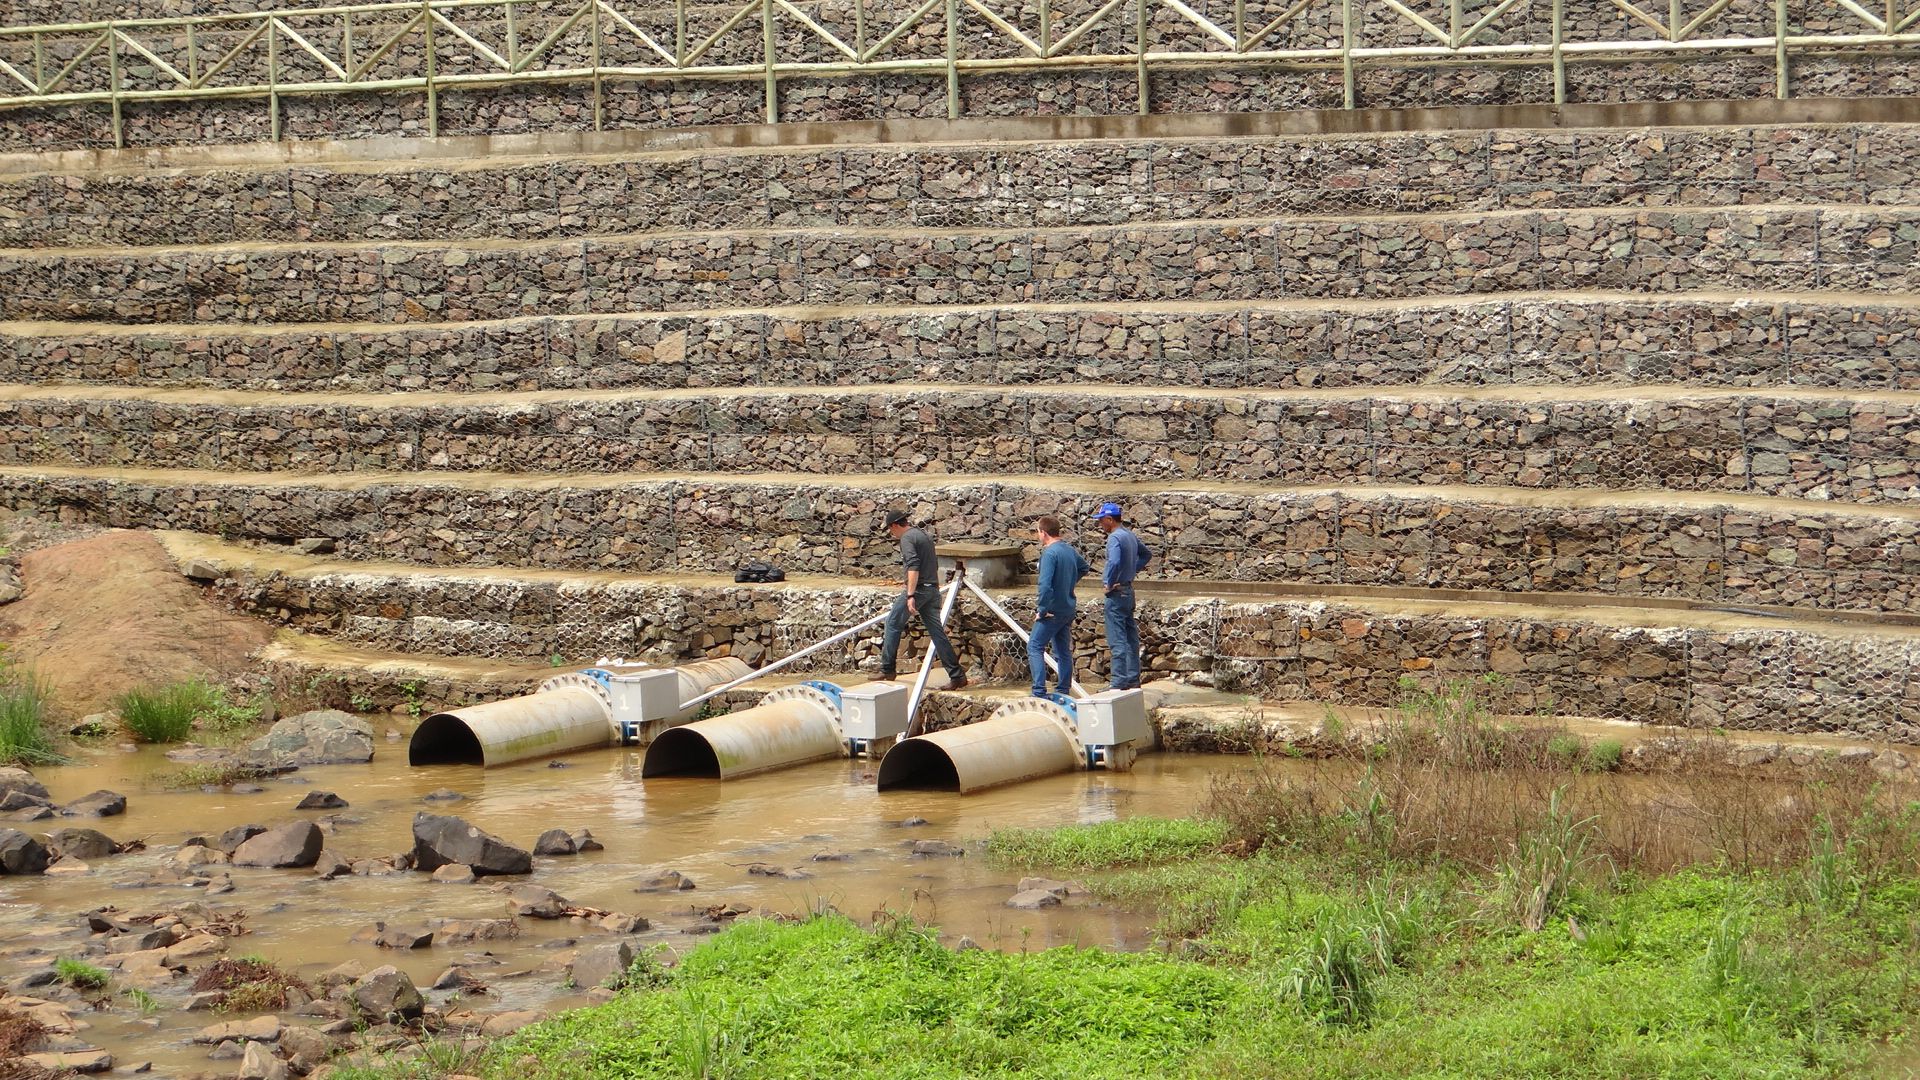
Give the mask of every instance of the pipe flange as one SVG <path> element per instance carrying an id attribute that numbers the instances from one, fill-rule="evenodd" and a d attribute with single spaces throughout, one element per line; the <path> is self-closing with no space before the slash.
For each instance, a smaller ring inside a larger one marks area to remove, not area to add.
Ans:
<path id="1" fill-rule="evenodd" d="M 1063 729 L 1079 752 L 1084 754 L 1084 746 L 1081 741 L 1075 713 L 1069 708 L 1050 698 L 1035 698 L 1029 697 L 1008 702 L 1002 705 L 989 716 L 989 721 L 1011 716 L 1037 713 L 1047 716 Z"/>
<path id="2" fill-rule="evenodd" d="M 572 672 L 551 677 L 539 685 L 537 692 L 573 688 L 590 690 L 608 711 L 608 717 L 612 716 L 613 706 L 607 684 L 600 678 L 586 672 Z"/>
<path id="3" fill-rule="evenodd" d="M 836 695 L 831 695 L 819 686 L 810 682 L 781 687 L 767 692 L 760 698 L 759 705 L 770 705 L 784 702 L 799 701 L 815 704 L 823 709 L 834 725 L 837 732 L 843 732 L 842 723 L 841 704 Z"/>

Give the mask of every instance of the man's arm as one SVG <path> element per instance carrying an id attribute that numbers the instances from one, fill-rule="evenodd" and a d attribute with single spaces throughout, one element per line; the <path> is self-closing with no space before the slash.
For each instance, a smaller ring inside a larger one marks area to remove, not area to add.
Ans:
<path id="1" fill-rule="evenodd" d="M 1111 592 L 1116 583 L 1122 560 L 1120 537 L 1116 532 L 1108 535 L 1106 543 L 1105 556 L 1102 578 L 1105 591 Z"/>
<path id="2" fill-rule="evenodd" d="M 918 614 L 913 597 L 918 585 L 922 570 L 916 546 L 906 537 L 902 537 L 903 564 L 905 572 L 905 593 L 907 597 L 907 608 L 910 614 Z"/>

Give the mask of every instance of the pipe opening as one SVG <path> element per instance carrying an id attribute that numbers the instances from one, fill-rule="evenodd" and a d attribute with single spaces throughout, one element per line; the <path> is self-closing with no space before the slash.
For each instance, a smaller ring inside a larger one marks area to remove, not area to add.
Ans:
<path id="1" fill-rule="evenodd" d="M 960 790 L 958 772 L 952 757 L 936 743 L 914 737 L 897 743 L 883 758 L 877 781 L 878 790 L 926 790 L 956 792 Z"/>
<path id="2" fill-rule="evenodd" d="M 643 760 L 642 777 L 684 776 L 719 780 L 721 774 L 717 754 L 709 741 L 697 731 L 684 727 L 666 730 L 650 745 Z"/>
<path id="3" fill-rule="evenodd" d="M 409 744 L 409 764 L 413 766 L 447 764 L 485 765 L 484 753 L 479 739 L 463 719 L 453 713 L 439 713 L 430 716 L 417 728 Z"/>

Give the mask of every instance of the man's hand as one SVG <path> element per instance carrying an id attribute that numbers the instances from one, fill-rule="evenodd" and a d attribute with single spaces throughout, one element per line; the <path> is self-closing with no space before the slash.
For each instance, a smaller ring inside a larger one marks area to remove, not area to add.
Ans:
<path id="1" fill-rule="evenodd" d="M 917 615 L 917 606 L 912 595 L 910 593 L 907 599 L 906 608 L 910 614 Z"/>
<path id="2" fill-rule="evenodd" d="M 1054 614 L 1050 611 L 1040 612 L 1038 618 L 1043 621 L 1049 621 L 1054 618 Z"/>

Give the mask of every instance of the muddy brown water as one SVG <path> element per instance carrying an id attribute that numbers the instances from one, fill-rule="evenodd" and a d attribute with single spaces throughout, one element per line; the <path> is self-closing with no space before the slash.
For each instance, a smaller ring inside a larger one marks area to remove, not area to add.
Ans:
<path id="1" fill-rule="evenodd" d="M 1193 811 L 1211 775 L 1231 764 L 1215 755 L 1145 755 L 1132 773 L 1070 773 L 971 795 L 874 791 L 871 763 L 827 762 L 729 782 L 640 778 L 640 753 L 612 749 L 492 769 L 460 766 L 408 767 L 404 742 L 380 742 L 371 765 L 309 768 L 286 779 L 263 781 L 260 794 L 166 790 L 157 775 L 179 768 L 155 749 L 96 752 L 79 765 L 36 770 L 56 800 L 69 800 L 104 787 L 129 796 L 125 815 L 101 820 L 60 819 L 24 826 L 32 831 L 86 824 L 120 840 L 147 838 L 149 851 L 96 860 L 85 875 L 0 879 L 0 969 L 15 973 L 86 953 L 89 937 L 77 916 L 107 904 L 127 913 L 162 912 L 199 900 L 221 911 L 244 910 L 249 933 L 230 942 L 229 955 L 258 954 L 309 978 L 347 960 L 401 966 L 425 989 L 448 965 L 464 963 L 494 991 L 460 1002 L 476 1010 L 558 1009 L 586 1002 L 562 984 L 573 948 L 616 940 L 610 933 L 561 921 L 523 920 L 518 940 L 397 952 L 348 940 L 375 919 L 412 926 L 436 918 L 500 917 L 505 901 L 487 885 L 442 885 L 419 873 L 321 880 L 310 871 L 229 868 L 235 891 L 215 898 L 179 885 L 141 886 L 185 837 L 251 822 L 265 825 L 333 816 L 327 846 L 347 858 L 383 856 L 409 848 L 415 811 L 454 814 L 524 847 L 546 828 L 590 829 L 606 850 L 570 857 L 537 858 L 531 877 L 500 880 L 543 884 L 577 904 L 647 917 L 653 929 L 625 937 L 638 951 L 658 941 L 681 953 L 700 944 L 701 908 L 723 903 L 797 914 L 824 902 L 863 922 L 882 910 L 907 914 L 940 927 L 945 941 L 967 935 L 989 948 L 1022 949 L 1068 944 L 1138 949 L 1150 941 L 1146 915 L 1080 898 L 1042 912 L 1004 906 L 1022 872 L 988 865 L 978 842 L 995 829 L 1098 822 L 1142 814 L 1179 815 Z M 233 1073 L 234 1061 L 211 1061 L 186 1039 L 202 1027 L 231 1017 L 181 1010 L 190 976 L 154 992 L 164 1007 L 145 1021 L 124 997 L 109 1011 L 88 1014 L 83 1039 L 113 1051 L 117 1066 L 151 1061 L 162 1074 Z M 695 891 L 636 894 L 640 881 L 671 868 L 695 879 Z M 292 809 L 305 792 L 336 791 L 350 806 L 330 814 Z M 912 857 L 911 842 L 930 838 L 968 845 L 965 857 Z M 805 870 L 804 881 L 756 876 L 745 868 L 755 862 Z M 426 803 L 422 796 L 443 787 L 462 793 L 464 801 Z M 845 854 L 845 861 L 815 861 L 823 853 Z"/>

